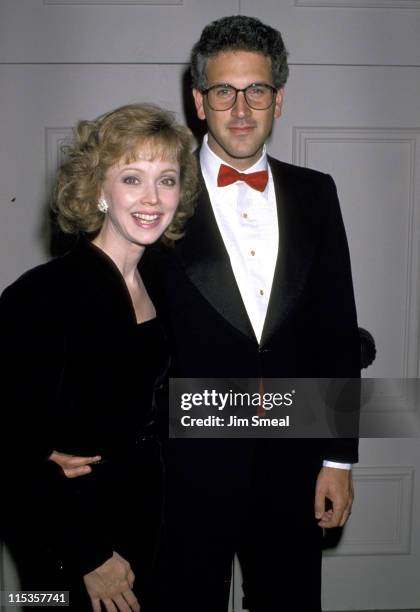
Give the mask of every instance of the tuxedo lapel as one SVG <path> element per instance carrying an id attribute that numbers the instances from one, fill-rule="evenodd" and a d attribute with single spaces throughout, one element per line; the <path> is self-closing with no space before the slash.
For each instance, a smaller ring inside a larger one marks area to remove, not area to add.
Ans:
<path id="1" fill-rule="evenodd" d="M 279 234 L 279 248 L 271 293 L 261 340 L 262 346 L 267 344 L 292 310 L 296 301 L 302 293 L 313 258 L 315 243 L 314 229 L 305 214 L 309 194 L 305 191 L 305 186 L 298 182 L 290 172 L 288 166 L 269 157 L 269 163 L 272 171 L 275 189 L 278 216 Z"/>
<path id="2" fill-rule="evenodd" d="M 290 172 L 287 165 L 269 158 L 275 188 L 279 230 L 279 248 L 269 303 L 260 345 L 265 346 L 290 313 L 303 290 L 312 261 L 316 240 L 313 224 L 305 213 L 310 196 L 303 185 Z M 194 215 L 188 225 L 185 238 L 177 243 L 176 253 L 189 278 L 209 303 L 219 312 L 221 316 L 245 335 L 257 341 L 238 288 L 231 266 L 230 261 L 213 212 L 204 181 L 201 177 L 201 192 Z"/>
<path id="3" fill-rule="evenodd" d="M 246 311 L 231 267 L 230 260 L 217 225 L 203 178 L 201 176 L 201 192 L 194 215 L 188 225 L 185 238 L 176 244 L 176 253 L 187 274 L 192 282 L 210 304 L 219 312 L 221 316 L 245 335 L 255 340 L 255 335 Z"/>

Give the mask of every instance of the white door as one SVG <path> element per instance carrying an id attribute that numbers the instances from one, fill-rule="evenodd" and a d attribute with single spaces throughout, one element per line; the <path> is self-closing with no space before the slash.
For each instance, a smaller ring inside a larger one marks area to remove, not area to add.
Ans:
<path id="1" fill-rule="evenodd" d="M 44 223 L 50 180 L 58 162 L 60 145 L 78 119 L 92 117 L 123 103 L 140 100 L 157 102 L 183 115 L 182 80 L 191 46 L 206 23 L 224 15 L 239 13 L 257 16 L 281 30 L 290 52 L 291 76 L 287 85 L 284 112 L 275 129 L 270 148 L 272 154 L 284 160 L 330 172 L 337 183 L 350 244 L 360 325 L 374 334 L 379 356 L 366 374 L 373 377 L 419 377 L 420 287 L 419 261 L 420 217 L 419 174 L 420 126 L 420 0 L 207 0 L 3 0 L 0 7 L 0 143 L 0 290 L 25 270 L 48 258 Z M 338 548 L 327 554 L 324 563 L 324 606 L 326 610 L 420 609 L 420 445 L 418 440 L 362 440 L 360 464 L 355 468 L 356 501 L 352 517 Z M 236 579 L 233 600 L 235 612 L 241 612 L 240 580 Z M 387 410 L 405 410 L 404 403 L 387 400 Z"/>

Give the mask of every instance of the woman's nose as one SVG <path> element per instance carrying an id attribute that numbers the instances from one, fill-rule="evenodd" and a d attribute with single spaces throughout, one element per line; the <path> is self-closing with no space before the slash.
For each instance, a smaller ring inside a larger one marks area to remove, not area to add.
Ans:
<path id="1" fill-rule="evenodd" d="M 158 195 L 157 188 L 155 184 L 150 184 L 145 187 L 144 193 L 143 191 L 141 198 L 142 203 L 152 205 L 156 205 L 158 202 Z"/>

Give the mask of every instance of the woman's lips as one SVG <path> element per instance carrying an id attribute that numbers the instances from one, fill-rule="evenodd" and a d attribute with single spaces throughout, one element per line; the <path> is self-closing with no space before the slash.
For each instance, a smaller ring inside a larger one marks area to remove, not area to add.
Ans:
<path id="1" fill-rule="evenodd" d="M 149 229 L 155 227 L 159 224 L 162 213 L 143 213 L 137 212 L 132 214 L 135 223 L 140 227 Z"/>

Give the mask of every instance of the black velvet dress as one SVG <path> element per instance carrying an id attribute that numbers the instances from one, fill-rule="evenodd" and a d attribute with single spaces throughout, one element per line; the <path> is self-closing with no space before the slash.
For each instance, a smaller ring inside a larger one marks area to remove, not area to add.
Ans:
<path id="1" fill-rule="evenodd" d="M 1 535 L 6 541 L 20 571 L 23 589 L 32 590 L 59 588 L 70 590 L 71 610 L 90 610 L 81 576 L 102 564 L 116 551 L 130 563 L 136 575 L 135 588 L 144 612 L 153 609 L 150 592 L 161 521 L 162 477 L 160 446 L 155 434 L 154 388 L 159 386 L 168 366 L 166 340 L 158 318 L 137 325 L 134 309 L 123 278 L 111 258 L 82 237 L 71 252 L 27 272 L 4 292 L 0 300 L 0 341 L 6 365 L 2 373 L 2 428 L 6 435 L 2 445 L 4 470 L 3 487 L 7 500 Z M 101 455 L 103 459 L 88 476 L 68 480 L 48 458 L 53 449 L 70 454 Z"/>

